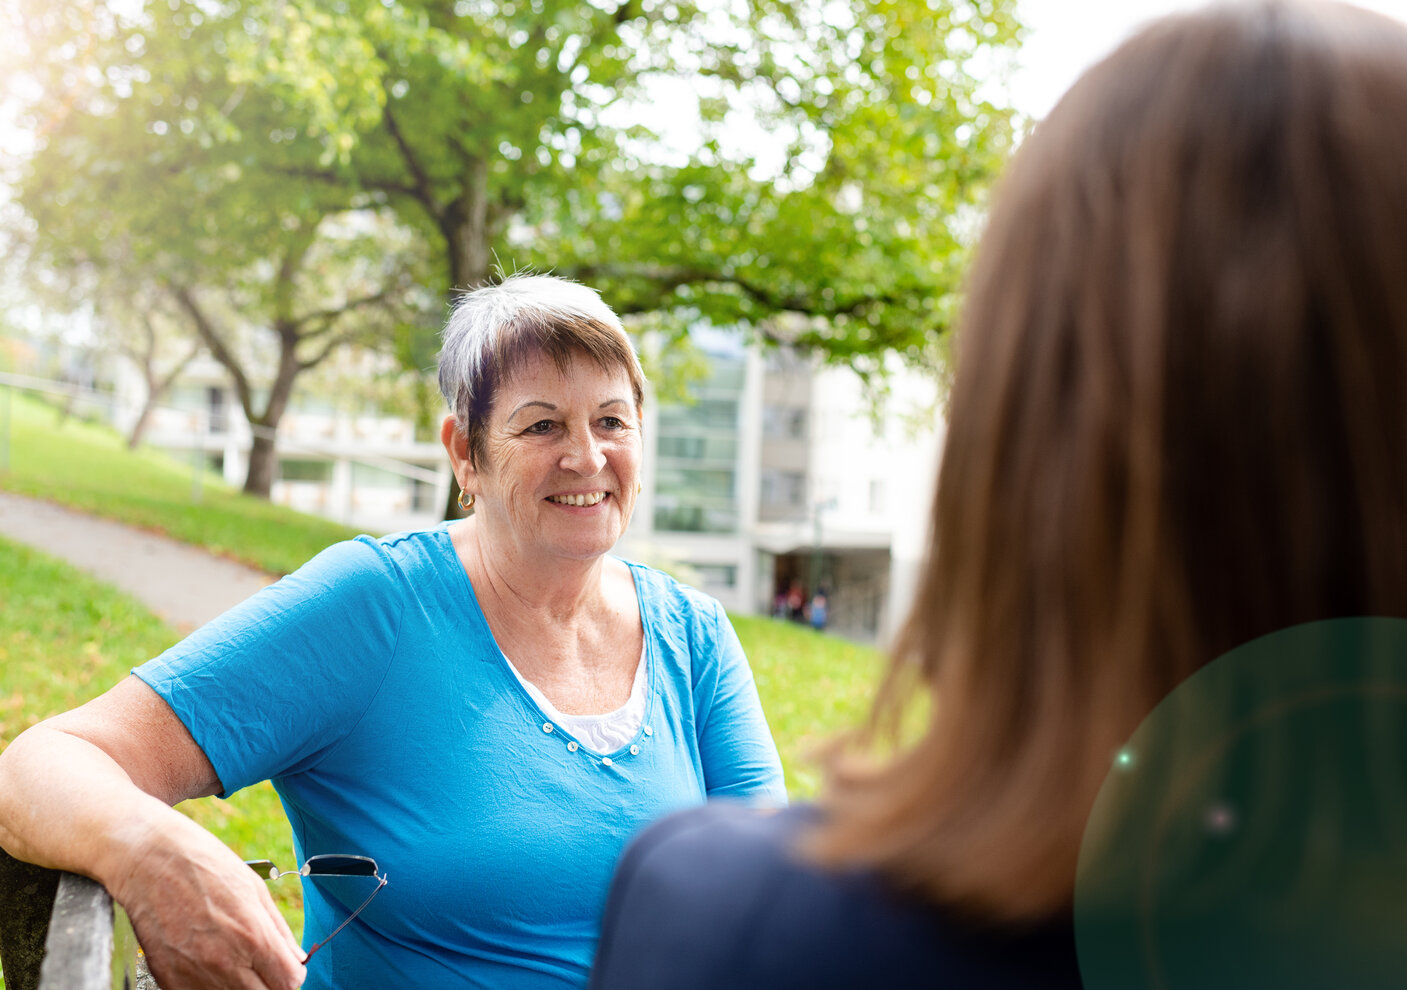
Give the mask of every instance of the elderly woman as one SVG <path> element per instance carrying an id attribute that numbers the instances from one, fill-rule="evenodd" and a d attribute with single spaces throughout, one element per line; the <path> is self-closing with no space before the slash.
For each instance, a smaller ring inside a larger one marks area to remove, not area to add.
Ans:
<path id="1" fill-rule="evenodd" d="M 780 766 L 741 647 L 719 604 L 655 571 L 608 555 L 629 522 L 640 486 L 643 374 L 619 321 L 592 290 L 557 278 L 515 276 L 465 295 L 446 325 L 439 378 L 452 409 L 441 434 L 472 517 L 429 529 L 339 544 L 183 641 L 92 702 L 28 730 L 0 757 L 0 842 L 19 858 L 96 877 L 124 905 L 163 987 L 421 986 L 568 987 L 585 983 L 609 874 L 627 837 L 660 814 L 721 794 L 772 804 L 784 802 Z M 233 791 L 271 778 L 291 819 L 298 858 L 350 853 L 355 876 L 319 877 L 348 861 L 319 859 L 304 873 L 306 958 L 274 908 L 263 882 L 234 852 L 169 806 L 187 798 Z"/>

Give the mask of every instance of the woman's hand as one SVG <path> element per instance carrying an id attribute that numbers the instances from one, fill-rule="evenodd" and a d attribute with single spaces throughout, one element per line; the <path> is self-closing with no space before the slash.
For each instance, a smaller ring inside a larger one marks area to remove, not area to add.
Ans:
<path id="1" fill-rule="evenodd" d="M 181 815 L 185 823 L 133 844 L 130 873 L 110 885 L 111 892 L 128 913 L 153 975 L 164 990 L 251 988 L 290 990 L 301 985 L 306 973 L 301 948 L 270 896 L 266 883 L 215 837 Z"/>

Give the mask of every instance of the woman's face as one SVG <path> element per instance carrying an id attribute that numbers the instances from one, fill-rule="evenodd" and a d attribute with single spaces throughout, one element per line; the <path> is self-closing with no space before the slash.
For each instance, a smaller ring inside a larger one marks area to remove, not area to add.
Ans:
<path id="1" fill-rule="evenodd" d="M 624 369 L 604 370 L 586 356 L 574 357 L 564 374 L 547 355 L 538 355 L 523 365 L 497 388 L 486 432 L 485 456 L 465 487 L 476 495 L 475 513 L 480 523 L 510 537 L 523 550 L 582 560 L 609 552 L 626 529 L 635 503 L 642 453 L 640 422 L 629 377 Z"/>

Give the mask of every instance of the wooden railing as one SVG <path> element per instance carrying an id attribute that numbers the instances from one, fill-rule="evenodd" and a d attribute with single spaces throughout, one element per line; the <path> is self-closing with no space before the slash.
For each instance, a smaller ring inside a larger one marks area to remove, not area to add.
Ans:
<path id="1" fill-rule="evenodd" d="M 140 962 L 138 947 L 126 915 L 101 885 L 87 878 L 35 866 L 16 860 L 0 849 L 0 970 L 7 990 L 158 990 Z"/>

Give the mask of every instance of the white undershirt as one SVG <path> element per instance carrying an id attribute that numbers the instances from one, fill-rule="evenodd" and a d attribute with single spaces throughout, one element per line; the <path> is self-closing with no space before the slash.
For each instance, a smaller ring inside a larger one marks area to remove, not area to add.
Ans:
<path id="1" fill-rule="evenodd" d="M 632 740 L 643 723 L 646 710 L 646 653 L 643 645 L 637 665 L 629 699 L 622 707 L 608 713 L 576 715 L 561 713 L 537 687 L 523 677 L 511 660 L 504 656 L 511 670 L 535 702 L 551 720 L 590 749 L 601 754 L 615 753 Z"/>

